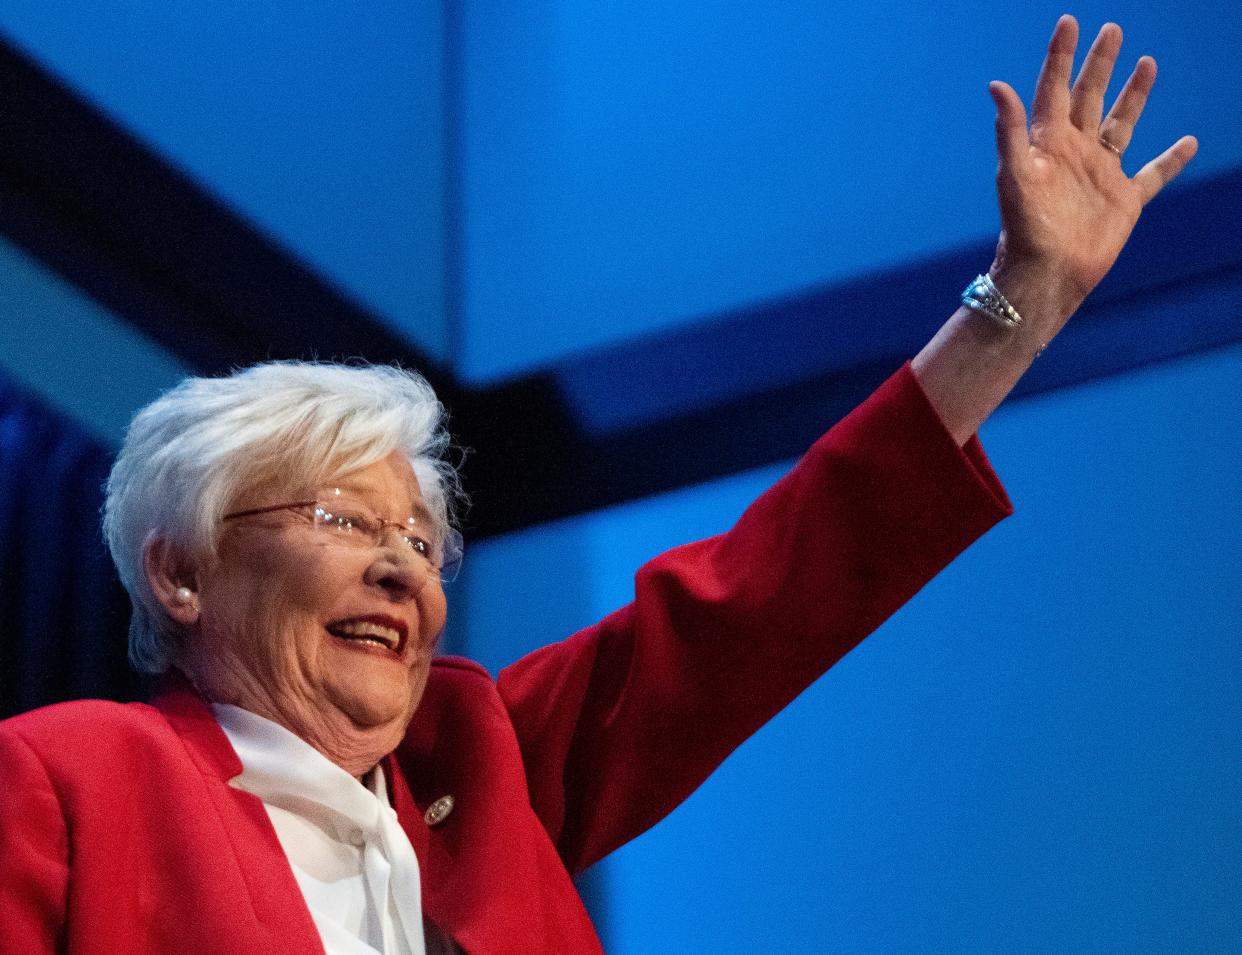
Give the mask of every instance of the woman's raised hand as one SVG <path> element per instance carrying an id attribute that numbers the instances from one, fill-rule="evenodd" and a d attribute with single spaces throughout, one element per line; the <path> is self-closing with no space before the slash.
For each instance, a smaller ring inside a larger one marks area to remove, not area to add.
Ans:
<path id="1" fill-rule="evenodd" d="M 1145 204 L 1182 170 L 1197 151 L 1197 140 L 1186 135 L 1128 178 L 1121 161 L 1156 78 L 1156 62 L 1149 56 L 1141 57 L 1107 115 L 1103 115 L 1104 98 L 1122 42 L 1122 30 L 1115 24 L 1105 24 L 1092 45 L 1071 88 L 1070 80 L 1079 29 L 1074 17 L 1065 15 L 1057 22 L 1037 85 L 1029 127 L 1023 102 L 1010 85 L 995 80 L 989 88 L 997 107 L 998 187 L 1002 229 L 993 275 L 1004 294 L 1011 294 L 1006 284 L 1053 283 L 1058 291 L 1057 309 L 1067 317 L 1107 273 L 1127 240 Z M 1012 288 L 1014 298 L 1022 297 L 1020 288 Z"/>
<path id="2" fill-rule="evenodd" d="M 1005 327 L 963 305 L 912 361 L 913 370 L 940 420 L 962 445 L 1002 401 L 1034 360 L 1113 265 L 1147 202 L 1185 167 L 1198 148 L 1194 137 L 1185 136 L 1129 178 L 1121 163 L 1156 77 L 1155 60 L 1142 56 L 1107 115 L 1103 115 L 1104 98 L 1121 45 L 1121 29 L 1108 23 L 1100 30 L 1071 88 L 1070 82 L 1078 35 L 1078 23 L 1067 14 L 1057 22 L 1037 85 L 1029 128 L 1022 100 L 1008 84 L 994 81 L 989 87 L 997 106 L 998 186 L 1002 231 L 990 273 L 998 289 L 1023 318 L 1019 328 Z"/>

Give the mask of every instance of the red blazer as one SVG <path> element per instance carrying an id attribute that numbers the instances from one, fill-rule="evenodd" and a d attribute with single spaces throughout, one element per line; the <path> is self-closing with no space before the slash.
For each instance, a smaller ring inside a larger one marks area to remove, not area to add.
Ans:
<path id="1" fill-rule="evenodd" d="M 589 953 L 601 949 L 570 877 L 653 825 L 695 789 L 731 751 L 876 627 L 1011 507 L 976 439 L 959 450 L 928 403 L 907 365 L 809 451 L 793 471 L 755 502 L 728 533 L 666 552 L 637 572 L 634 602 L 564 641 L 538 650 L 503 671 L 495 683 L 476 663 L 450 657 L 437 660 L 407 738 L 386 763 L 394 805 L 421 862 L 425 912 L 469 953 Z M 260 800 L 227 784 L 243 768 L 205 703 L 181 680 L 148 705 L 82 701 L 47 707 L 0 724 L 0 953 L 323 953 L 308 911 Z M 422 812 L 446 793 L 456 800 L 450 816 L 429 829 Z"/>

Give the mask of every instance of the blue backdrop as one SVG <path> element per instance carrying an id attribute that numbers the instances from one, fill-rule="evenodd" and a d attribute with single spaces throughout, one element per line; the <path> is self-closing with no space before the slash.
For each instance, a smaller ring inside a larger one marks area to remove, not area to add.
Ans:
<path id="1" fill-rule="evenodd" d="M 989 79 L 1007 78 L 1027 97 L 1059 5 L 861 4 L 573 4 L 562 0 L 265 4 L 9 0 L 0 11 L 2 33 L 465 382 L 486 384 L 824 283 L 862 279 L 991 237 L 996 227 Z M 1242 951 L 1242 702 L 1239 472 L 1242 351 L 1234 345 L 1004 406 L 981 436 L 1018 510 L 752 741 L 664 824 L 604 862 L 589 877 L 592 906 L 610 952 Z M 474 544 L 453 595 L 449 642 L 496 670 L 526 650 L 569 633 L 628 600 L 633 569 L 662 548 L 723 529 L 787 464 Z M 6 243 L 0 245 L 0 360 L 9 376 L 113 446 L 128 415 L 185 371 L 175 359 Z M 1106 17 L 1126 27 L 1125 64 L 1150 51 L 1162 65 L 1156 93 L 1127 159 L 1149 156 L 1186 131 L 1202 140 L 1190 179 L 1241 165 L 1242 22 L 1231 4 L 1209 0 L 1178 6 L 1089 0 L 1075 9 L 1088 39 Z M 4 390 L 4 435 L 49 433 L 0 502 L 11 506 L 68 459 L 49 416 L 14 424 L 28 396 Z M 89 665 L 62 656 L 53 639 L 30 642 L 22 666 L 72 692 L 93 693 Z M 77 455 L 74 526 L 89 522 L 107 451 L 69 443 Z M 49 609 L 47 620 L 21 619 L 44 634 L 74 631 Z M 9 516 L 5 531 L 64 533 L 57 524 L 22 525 Z M 1194 321 L 1169 288 L 1169 324 Z M 728 395 L 729 366 L 703 392 Z"/>
<path id="2" fill-rule="evenodd" d="M 1242 699 L 1236 691 L 1242 667 L 1238 470 L 1242 457 L 1242 347 L 1234 347 L 1003 407 L 981 430 L 982 442 L 1017 509 L 732 758 L 672 817 L 595 868 L 608 952 L 974 952 L 1029 951 L 1223 952 L 1241 950 L 1242 824 Z M 473 548 L 465 576 L 467 651 L 496 669 L 524 651 L 592 621 L 631 599 L 633 571 L 643 560 L 674 544 L 721 531 L 784 469 L 773 468 L 496 539 Z"/>

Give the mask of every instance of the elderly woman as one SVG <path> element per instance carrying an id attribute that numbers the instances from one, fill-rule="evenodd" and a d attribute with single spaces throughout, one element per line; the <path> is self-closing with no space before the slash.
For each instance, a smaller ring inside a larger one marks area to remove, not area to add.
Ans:
<path id="1" fill-rule="evenodd" d="M 1154 62 L 1142 58 L 1106 118 L 1101 103 L 1121 41 L 1118 27 L 1104 26 L 1070 89 L 1077 26 L 1068 16 L 1058 23 L 1037 89 L 1031 126 L 1013 89 L 995 82 L 1003 231 L 992 270 L 969 285 L 961 307 L 927 347 L 825 437 L 725 535 L 666 553 L 638 571 L 634 601 L 585 631 L 531 654 L 493 679 L 473 662 L 434 655 L 447 612 L 443 585 L 462 553 L 452 520 L 457 478 L 441 458 L 447 443 L 439 403 L 418 375 L 390 368 L 272 363 L 219 379 L 190 379 L 136 416 L 107 487 L 106 538 L 134 606 L 130 652 L 137 667 L 167 676 L 151 706 L 81 701 L 23 715 L 0 725 L 5 790 L 0 822 L 0 952 L 573 953 L 598 951 L 598 942 L 570 877 L 663 818 L 750 734 L 857 643 L 1010 508 L 974 433 L 1114 261 L 1146 202 L 1193 156 L 1189 137 L 1127 179 L 1119 163 L 1154 79 Z"/>

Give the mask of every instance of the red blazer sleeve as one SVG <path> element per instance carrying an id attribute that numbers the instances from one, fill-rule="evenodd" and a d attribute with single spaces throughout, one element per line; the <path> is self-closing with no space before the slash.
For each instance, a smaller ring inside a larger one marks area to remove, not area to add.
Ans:
<path id="1" fill-rule="evenodd" d="M 68 840 L 64 818 L 46 771 L 33 749 L 15 733 L 0 725 L 0 832 L 0 955 L 51 953 L 58 950 L 68 891 Z"/>
<path id="2" fill-rule="evenodd" d="M 497 682 L 521 745 L 532 802 L 571 872 L 579 871 L 650 827 L 689 795 L 733 750 L 901 606 L 969 544 L 1013 510 L 976 439 L 959 449 L 927 400 L 907 363 L 873 395 L 817 442 L 791 472 L 750 506 L 729 532 L 664 553 L 638 570 L 632 603 L 567 640 L 538 650 L 502 672 Z"/>

